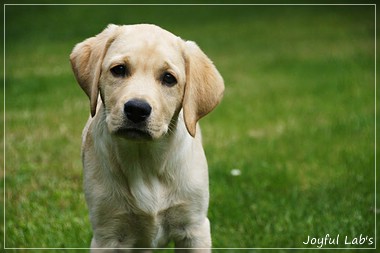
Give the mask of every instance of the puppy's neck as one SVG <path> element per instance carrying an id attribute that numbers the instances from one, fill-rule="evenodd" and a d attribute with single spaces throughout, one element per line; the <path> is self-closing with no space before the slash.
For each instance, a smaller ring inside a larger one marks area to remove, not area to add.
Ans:
<path id="1" fill-rule="evenodd" d="M 173 118 L 168 133 L 160 138 L 155 140 L 131 140 L 114 135 L 109 132 L 107 128 L 105 118 L 106 116 L 104 110 L 100 109 L 94 119 L 93 136 L 97 138 L 93 141 L 100 143 L 94 147 L 99 147 L 97 153 L 102 156 L 109 156 L 109 161 L 115 164 L 125 174 L 133 173 L 134 170 L 138 170 L 143 173 L 161 175 L 172 169 L 172 165 L 167 163 L 170 161 L 181 159 L 181 154 L 190 148 L 193 139 L 188 133 L 184 123 L 182 110 L 177 116 Z"/>

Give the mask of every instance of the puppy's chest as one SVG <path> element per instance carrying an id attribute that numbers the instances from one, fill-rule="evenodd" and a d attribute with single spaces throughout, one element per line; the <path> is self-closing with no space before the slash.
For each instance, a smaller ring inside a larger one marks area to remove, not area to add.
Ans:
<path id="1" fill-rule="evenodd" d="M 133 207 L 144 213 L 154 215 L 158 213 L 163 210 L 168 209 L 176 201 L 172 193 L 173 189 L 167 184 L 161 180 L 157 176 L 149 175 L 138 175 L 130 179 L 128 184 L 129 186 L 130 199 L 133 201 Z"/>
<path id="2" fill-rule="evenodd" d="M 140 177 L 134 178 L 130 185 L 129 191 L 131 195 L 133 203 L 130 203 L 134 210 L 135 215 L 132 215 L 140 228 L 140 235 L 147 241 L 142 245 L 149 245 L 149 247 L 159 247 L 165 245 L 168 240 L 169 231 L 179 222 L 179 217 L 186 214 L 182 211 L 184 203 L 184 201 L 179 197 L 181 195 L 157 177 L 144 177 Z M 142 232 L 141 227 L 144 227 L 144 232 Z"/>

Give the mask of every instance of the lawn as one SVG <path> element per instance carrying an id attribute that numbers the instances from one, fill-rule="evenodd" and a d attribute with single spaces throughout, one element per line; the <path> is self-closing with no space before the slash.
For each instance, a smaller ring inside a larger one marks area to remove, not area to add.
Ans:
<path id="1" fill-rule="evenodd" d="M 82 189 L 82 172 L 80 156 L 81 132 L 89 113 L 89 102 L 73 77 L 68 58 L 74 44 L 98 33 L 108 24 L 154 23 L 186 39 L 195 40 L 214 62 L 225 80 L 226 90 L 223 102 L 216 110 L 201 121 L 210 175 L 210 217 L 214 248 L 316 248 L 318 244 L 304 244 L 308 238 L 340 237 L 338 243 L 323 246 L 323 248 L 375 248 L 375 230 L 376 202 L 375 194 L 375 6 L 249 6 L 5 6 L 5 87 L 1 95 L 5 94 L 5 137 L 5 178 L 0 184 L 5 190 L 5 223 L 1 228 L 2 248 L 88 248 L 92 236 Z M 231 170 L 239 170 L 241 175 L 232 175 Z"/>

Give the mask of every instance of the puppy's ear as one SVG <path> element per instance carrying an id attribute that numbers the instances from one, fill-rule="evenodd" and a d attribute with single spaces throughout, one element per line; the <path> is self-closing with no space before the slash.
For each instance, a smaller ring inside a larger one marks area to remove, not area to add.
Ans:
<path id="1" fill-rule="evenodd" d="M 76 45 L 70 55 L 70 59 L 73 71 L 77 81 L 81 87 L 90 99 L 90 108 L 92 117 L 95 116 L 99 90 L 99 84 L 98 84 L 101 72 L 101 66 L 105 55 L 109 47 L 115 39 L 118 26 L 111 24 L 99 34 L 94 37 L 89 38 L 82 42 Z"/>
<path id="2" fill-rule="evenodd" d="M 223 97 L 224 87 L 223 79 L 211 61 L 193 41 L 186 41 L 185 44 L 186 78 L 186 84 L 183 102 L 184 118 L 185 124 L 190 135 L 194 137 L 196 133 L 196 125 L 199 119 L 211 112 L 218 104 Z"/>

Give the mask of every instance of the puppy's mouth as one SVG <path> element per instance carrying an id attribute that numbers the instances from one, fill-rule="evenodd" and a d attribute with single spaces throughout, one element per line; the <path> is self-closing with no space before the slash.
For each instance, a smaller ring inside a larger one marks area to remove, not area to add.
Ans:
<path id="1" fill-rule="evenodd" d="M 152 137 L 150 133 L 144 130 L 137 128 L 119 128 L 119 129 L 115 131 L 115 135 L 126 139 L 133 140 L 152 140 Z"/>

